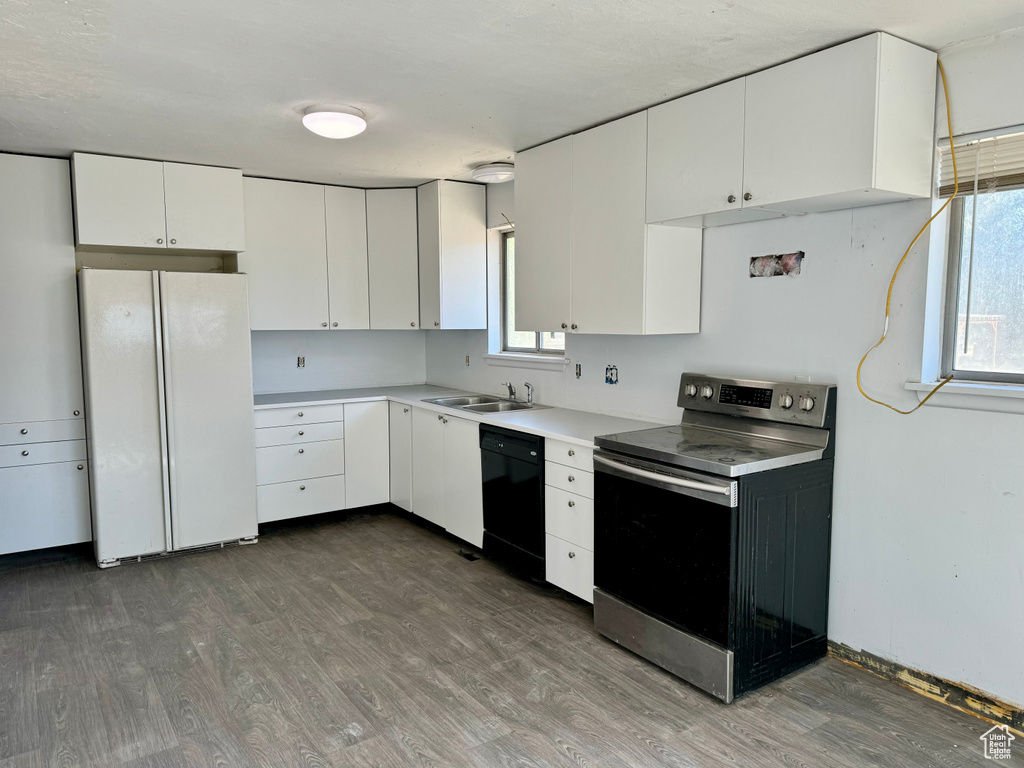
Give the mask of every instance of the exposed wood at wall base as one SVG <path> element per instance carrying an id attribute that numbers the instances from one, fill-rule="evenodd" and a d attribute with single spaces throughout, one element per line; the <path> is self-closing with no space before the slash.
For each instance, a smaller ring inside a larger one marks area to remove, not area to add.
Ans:
<path id="1" fill-rule="evenodd" d="M 829 655 L 854 666 L 859 667 L 917 693 L 995 724 L 1006 725 L 1019 735 L 1024 736 L 1024 710 L 997 700 L 964 684 L 952 682 L 918 670 L 906 667 L 895 662 L 864 651 L 859 651 L 840 643 L 829 641 L 828 648 Z"/>

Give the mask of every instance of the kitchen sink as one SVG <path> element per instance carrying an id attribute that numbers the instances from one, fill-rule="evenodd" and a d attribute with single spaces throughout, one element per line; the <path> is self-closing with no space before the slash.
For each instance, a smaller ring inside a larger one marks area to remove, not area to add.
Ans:
<path id="1" fill-rule="evenodd" d="M 548 407 L 522 402 L 518 402 L 503 400 L 486 403 L 464 405 L 461 409 L 478 413 L 489 413 L 543 408 Z"/>
<path id="2" fill-rule="evenodd" d="M 483 395 L 470 395 L 468 396 L 446 397 L 423 401 L 425 402 L 442 406 L 454 408 L 475 405 L 497 403 L 503 399 L 497 396 Z"/>

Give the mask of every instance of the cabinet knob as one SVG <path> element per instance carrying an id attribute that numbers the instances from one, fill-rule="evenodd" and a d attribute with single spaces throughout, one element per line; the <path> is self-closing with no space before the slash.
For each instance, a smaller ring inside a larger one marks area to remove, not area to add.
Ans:
<path id="1" fill-rule="evenodd" d="M 334 327 L 338 327 L 339 323 L 337 322 L 333 322 L 332 325 Z"/>
<path id="2" fill-rule="evenodd" d="M 163 242 L 163 238 L 157 238 L 156 242 L 158 243 L 156 244 L 162 244 Z"/>
<path id="3" fill-rule="evenodd" d="M 80 411 L 78 410 L 74 410 L 73 413 L 74 416 L 78 416 L 80 415 Z"/>
<path id="4" fill-rule="evenodd" d="M 81 464 L 78 464 L 77 467 L 78 470 L 83 470 L 84 468 L 85 467 Z"/>
<path id="5" fill-rule="evenodd" d="M 29 431 L 27 428 L 24 428 L 20 430 L 20 433 L 23 435 L 27 435 Z"/>
<path id="6" fill-rule="evenodd" d="M 304 435 L 304 431 L 300 430 L 298 433 L 299 436 L 303 436 Z"/>
<path id="7" fill-rule="evenodd" d="M 406 407 L 402 409 L 404 413 L 408 413 L 410 408 Z"/>
<path id="8" fill-rule="evenodd" d="M 301 418 L 304 415 L 303 412 L 299 411 L 297 415 Z"/>
<path id="9" fill-rule="evenodd" d="M 299 489 L 300 491 L 304 491 L 306 488 L 306 486 L 305 485 L 301 485 Z"/>
<path id="10" fill-rule="evenodd" d="M 439 321 L 436 321 L 432 324 L 436 327 L 438 327 L 440 326 L 440 322 Z"/>
<path id="11" fill-rule="evenodd" d="M 437 417 L 439 421 L 443 420 L 443 416 L 439 414 Z"/>
<path id="12" fill-rule="evenodd" d="M 727 202 L 731 204 L 736 202 L 736 198 L 737 199 L 735 195 L 729 195 L 727 198 Z"/>
<path id="13" fill-rule="evenodd" d="M 743 197 L 744 201 L 748 201 L 752 200 L 753 197 L 752 193 L 748 192 L 744 193 Z"/>
<path id="14" fill-rule="evenodd" d="M 328 323 L 327 322 L 323 322 L 322 325 L 322 327 L 328 327 Z"/>
<path id="15" fill-rule="evenodd" d="M 569 482 L 573 482 L 575 481 L 575 477 L 571 475 L 567 477 Z"/>
<path id="16" fill-rule="evenodd" d="M 176 244 L 176 239 L 171 238 L 169 242 L 173 245 L 174 244 Z"/>
<path id="17" fill-rule="evenodd" d="M 27 456 L 29 455 L 29 451 L 27 450 L 23 450 L 21 453 L 22 456 Z"/>
<path id="18" fill-rule="evenodd" d="M 571 508 L 575 506 L 575 501 L 571 500 L 569 501 L 568 502 L 568 506 Z"/>
<path id="19" fill-rule="evenodd" d="M 571 327 L 572 330 L 576 330 L 578 328 L 577 324 L 572 324 Z"/>
<path id="20" fill-rule="evenodd" d="M 411 322 L 410 325 L 410 327 L 415 327 L 416 325 L 416 323 L 415 322 Z"/>
<path id="21" fill-rule="evenodd" d="M 575 558 L 575 552 L 571 551 L 567 554 L 570 559 Z"/>
<path id="22" fill-rule="evenodd" d="M 573 449 L 569 449 L 571 450 L 568 450 L 568 457 L 569 455 L 571 457 L 575 455 L 575 451 Z"/>
<path id="23" fill-rule="evenodd" d="M 304 449 L 301 448 L 297 450 L 299 454 L 303 454 L 304 453 Z"/>
<path id="24" fill-rule="evenodd" d="M 564 329 L 568 328 L 568 325 L 565 323 L 561 323 L 561 328 Z"/>
<path id="25" fill-rule="evenodd" d="M 445 424 L 449 423 L 448 422 L 447 418 L 443 418 L 442 421 Z"/>

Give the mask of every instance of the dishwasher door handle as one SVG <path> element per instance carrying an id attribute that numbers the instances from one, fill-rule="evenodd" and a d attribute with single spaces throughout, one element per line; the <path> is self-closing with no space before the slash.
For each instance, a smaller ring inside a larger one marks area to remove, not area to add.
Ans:
<path id="1" fill-rule="evenodd" d="M 735 482 L 730 482 L 723 485 L 702 482 L 657 472 L 647 470 L 620 462 L 595 453 L 592 460 L 597 464 L 601 464 L 615 470 L 618 473 L 631 476 L 641 482 L 645 480 L 673 486 L 677 488 L 724 496 L 731 502 L 734 502 L 735 492 Z"/>

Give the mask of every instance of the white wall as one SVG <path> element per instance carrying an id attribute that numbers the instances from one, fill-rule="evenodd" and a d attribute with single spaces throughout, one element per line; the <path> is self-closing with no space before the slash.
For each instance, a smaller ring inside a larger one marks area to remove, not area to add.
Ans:
<path id="1" fill-rule="evenodd" d="M 255 393 L 363 387 L 387 384 L 417 384 L 425 382 L 425 345 L 423 333 L 417 331 L 258 331 L 252 333 L 253 379 Z M 301 355 L 306 357 L 305 368 L 297 368 L 296 358 Z"/>

